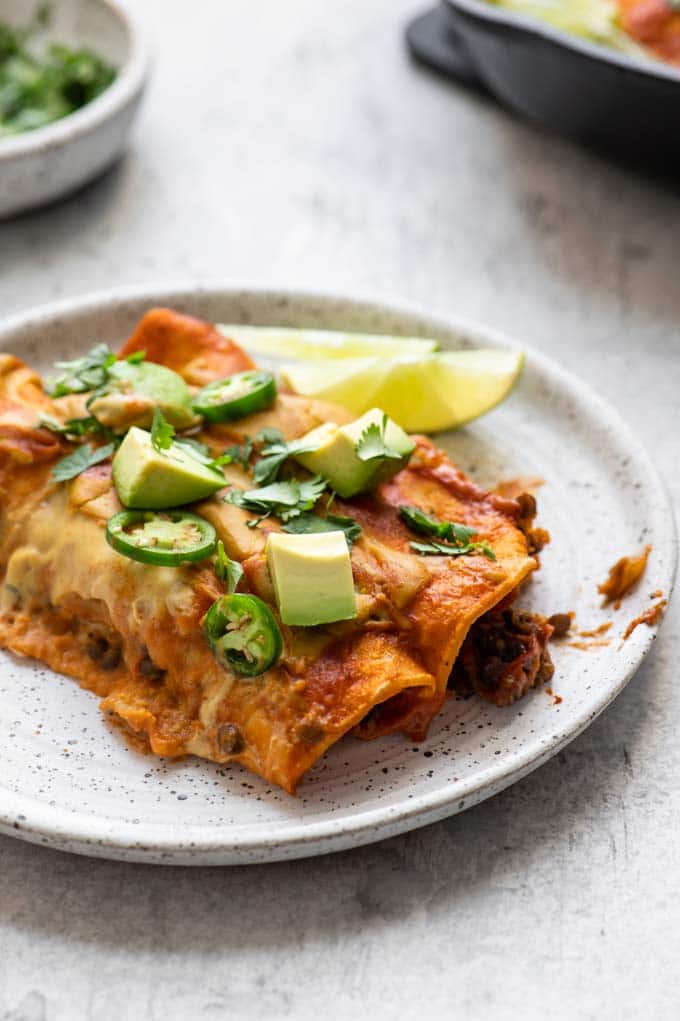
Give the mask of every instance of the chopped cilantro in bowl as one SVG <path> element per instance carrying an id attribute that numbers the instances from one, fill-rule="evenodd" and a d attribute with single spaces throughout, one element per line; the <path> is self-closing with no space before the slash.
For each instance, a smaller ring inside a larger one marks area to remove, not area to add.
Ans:
<path id="1" fill-rule="evenodd" d="M 72 49 L 65 45 L 55 43 L 45 46 L 39 44 L 39 34 L 49 19 L 49 9 L 43 8 L 32 22 L 24 28 L 14 28 L 0 20 L 0 139 L 41 128 L 70 114 L 89 103 L 109 87 L 116 77 L 116 69 L 89 49 Z"/>

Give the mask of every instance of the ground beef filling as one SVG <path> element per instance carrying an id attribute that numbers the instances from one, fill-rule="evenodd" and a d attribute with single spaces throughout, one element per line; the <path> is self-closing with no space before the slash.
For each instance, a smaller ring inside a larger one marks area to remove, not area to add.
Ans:
<path id="1" fill-rule="evenodd" d="M 453 667 L 448 686 L 463 695 L 476 694 L 500 706 L 507 706 L 522 698 L 531 688 L 545 683 L 553 676 L 554 668 L 548 649 L 548 643 L 553 632 L 553 626 L 541 615 L 506 608 L 489 612 L 479 619 L 470 630 Z"/>

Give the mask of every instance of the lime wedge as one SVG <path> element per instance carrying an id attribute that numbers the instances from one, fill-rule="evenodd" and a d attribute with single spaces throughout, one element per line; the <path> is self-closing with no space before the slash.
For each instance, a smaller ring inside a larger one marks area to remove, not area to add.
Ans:
<path id="1" fill-rule="evenodd" d="M 280 372 L 284 382 L 299 394 L 338 403 L 358 416 L 373 407 L 379 407 L 408 432 L 438 432 L 458 427 L 488 412 L 507 397 L 518 379 L 523 366 L 524 354 L 516 350 L 483 349 L 448 352 L 421 357 L 403 356 L 389 360 L 381 358 L 348 359 L 336 362 L 310 362 L 286 367 Z"/>
<path id="2" fill-rule="evenodd" d="M 424 356 L 437 350 L 439 345 L 435 340 L 427 339 L 317 330 L 220 324 L 218 329 L 252 354 L 278 359 L 338 359 L 368 357 L 392 357 L 406 355 Z"/>

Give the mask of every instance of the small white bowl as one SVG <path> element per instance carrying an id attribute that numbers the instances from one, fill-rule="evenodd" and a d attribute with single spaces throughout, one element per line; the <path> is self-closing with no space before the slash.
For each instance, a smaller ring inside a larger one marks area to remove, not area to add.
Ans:
<path id="1" fill-rule="evenodd" d="M 144 90 L 148 69 L 147 53 L 136 19 L 113 0 L 53 0 L 51 21 L 45 33 L 48 40 L 91 49 L 116 67 L 117 78 L 99 97 L 79 110 L 45 127 L 0 140 L 0 218 L 4 218 L 65 196 L 103 172 L 121 154 Z M 0 20 L 16 25 L 25 25 L 40 3 L 21 0 L 0 0 Z"/>

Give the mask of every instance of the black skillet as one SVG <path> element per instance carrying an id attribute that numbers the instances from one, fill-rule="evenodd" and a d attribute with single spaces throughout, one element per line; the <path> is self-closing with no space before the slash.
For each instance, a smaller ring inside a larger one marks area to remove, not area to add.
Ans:
<path id="1" fill-rule="evenodd" d="M 524 17 L 479 0 L 446 0 L 438 7 L 418 17 L 407 27 L 407 41 L 412 54 L 420 61 L 471 86 L 487 91 L 510 109 L 548 129 L 591 144 L 632 161 L 668 172 L 680 171 L 680 70 L 655 60 L 632 57 L 559 31 L 530 17 Z"/>

